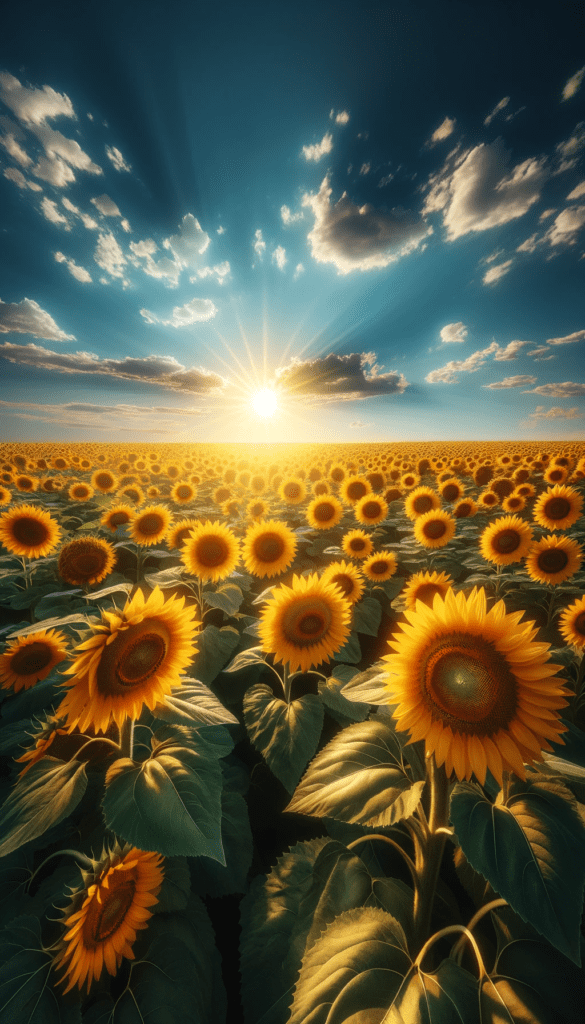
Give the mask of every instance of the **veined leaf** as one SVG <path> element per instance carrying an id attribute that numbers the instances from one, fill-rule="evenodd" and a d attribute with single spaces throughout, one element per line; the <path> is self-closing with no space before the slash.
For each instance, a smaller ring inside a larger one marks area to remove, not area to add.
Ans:
<path id="1" fill-rule="evenodd" d="M 157 704 L 152 712 L 156 718 L 169 723 L 190 727 L 206 725 L 237 724 L 238 720 L 228 711 L 207 686 L 198 680 L 188 677 L 184 677 L 180 686 L 173 688 L 170 695 L 166 696 L 164 704 Z"/>
<path id="2" fill-rule="evenodd" d="M 195 657 L 194 666 L 198 679 L 207 684 L 213 681 L 229 660 L 231 655 L 240 642 L 239 632 L 231 626 L 226 626 L 219 629 L 212 625 L 207 625 L 197 637 L 198 652 Z"/>
<path id="3" fill-rule="evenodd" d="M 320 738 L 324 714 L 322 702 L 315 694 L 309 694 L 288 703 L 274 696 L 270 687 L 264 684 L 256 684 L 249 689 L 244 698 L 244 720 L 251 742 L 264 757 L 270 769 L 289 792 L 293 792 L 309 760 L 316 750 Z"/>
<path id="4" fill-rule="evenodd" d="M 404 980 L 381 1024 L 481 1024 L 488 1024 L 480 1017 L 478 1003 L 478 982 L 471 974 L 456 964 L 453 960 L 445 959 L 433 973 L 426 973 L 414 966 Z M 502 1019 L 494 1017 L 493 1024 Z"/>
<path id="5" fill-rule="evenodd" d="M 236 584 L 230 583 L 225 583 L 216 590 L 209 590 L 204 593 L 203 599 L 208 606 L 221 609 L 229 616 L 233 616 L 238 611 L 243 600 L 243 594 L 241 589 Z"/>
<path id="6" fill-rule="evenodd" d="M 24 777 L 19 779 L 0 810 L 0 833 L 3 837 L 0 847 L 0 857 L 7 855 L 26 843 L 41 836 L 49 828 L 57 824 L 70 814 L 80 801 L 87 787 L 87 778 L 85 764 L 75 760 L 65 762 L 52 757 L 44 757 L 33 765 Z"/>
<path id="7" fill-rule="evenodd" d="M 81 1024 L 81 1014 L 79 1005 L 64 1004 L 53 983 L 54 979 L 50 977 L 53 966 L 53 957 L 42 948 L 39 919 L 32 916 L 21 916 L 11 922 L 10 927 L 0 932 L 0 1013 L 4 1021 L 22 1024 Z"/>
<path id="8" fill-rule="evenodd" d="M 353 628 L 356 632 L 373 636 L 377 636 L 381 620 L 382 610 L 380 603 L 374 598 L 370 597 L 365 597 L 353 606 Z"/>

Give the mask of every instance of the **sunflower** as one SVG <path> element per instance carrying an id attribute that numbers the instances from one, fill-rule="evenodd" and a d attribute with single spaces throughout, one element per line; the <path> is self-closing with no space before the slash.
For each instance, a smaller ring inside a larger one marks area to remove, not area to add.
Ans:
<path id="1" fill-rule="evenodd" d="M 158 853 L 142 851 L 128 844 L 121 847 L 117 842 L 112 850 L 102 852 L 101 860 L 93 862 L 91 871 L 82 870 L 83 887 L 75 893 L 61 920 L 65 930 L 54 963 L 56 970 L 64 972 L 57 984 L 67 984 L 64 994 L 76 986 L 81 991 L 86 984 L 88 994 L 94 981 L 98 981 L 106 969 L 111 976 L 115 976 L 124 958 L 135 960 L 133 949 L 137 931 L 146 928 L 153 912 L 150 908 L 156 905 L 164 877 L 164 858 Z"/>
<path id="2" fill-rule="evenodd" d="M 536 494 L 536 490 L 534 486 L 527 482 L 518 485 L 513 493 L 518 494 L 523 497 L 525 501 L 529 501 L 533 499 Z"/>
<path id="3" fill-rule="evenodd" d="M 229 500 L 232 496 L 232 492 L 230 488 L 221 485 L 216 488 L 213 493 L 213 503 L 220 505 L 224 503 Z"/>
<path id="4" fill-rule="evenodd" d="M 10 490 L 3 486 L 0 486 L 0 505 L 9 504 L 12 500 L 12 494 Z"/>
<path id="5" fill-rule="evenodd" d="M 515 482 L 508 476 L 494 477 L 490 483 L 490 489 L 495 492 L 500 500 L 501 500 L 511 494 L 515 489 Z"/>
<path id="6" fill-rule="evenodd" d="M 121 611 L 102 611 L 102 624 L 92 627 L 92 635 L 77 647 L 75 661 L 63 674 L 73 676 L 73 680 L 62 683 L 70 688 L 56 711 L 66 718 L 66 728 L 69 733 L 77 726 L 83 731 L 90 726 L 97 732 L 105 732 L 112 721 L 120 727 L 128 717 L 138 719 L 144 706 L 152 710 L 180 682 L 180 675 L 191 662 L 196 651 L 193 642 L 195 632 L 200 623 L 194 620 L 192 608 L 184 608 L 185 598 L 172 596 L 166 601 L 158 585 L 146 600 L 140 588 Z"/>
<path id="7" fill-rule="evenodd" d="M 489 490 L 485 490 L 479 495 L 478 500 L 479 505 L 489 509 L 498 505 L 500 501 L 499 495 L 495 491 Z"/>
<path id="8" fill-rule="evenodd" d="M 346 600 L 353 604 L 357 603 L 360 599 L 365 589 L 365 585 L 362 573 L 357 567 L 350 563 L 343 561 L 331 563 L 322 573 L 320 578 L 323 582 L 332 584 L 340 588 Z"/>
<path id="9" fill-rule="evenodd" d="M 170 548 L 180 550 L 183 546 L 192 531 L 201 524 L 201 520 L 193 518 L 184 518 L 170 525 L 165 538 Z"/>
<path id="10" fill-rule="evenodd" d="M 384 492 L 383 496 L 385 501 L 389 504 L 395 501 L 401 500 L 403 496 L 402 492 L 399 488 L 395 487 L 388 487 Z"/>
<path id="11" fill-rule="evenodd" d="M 8 643 L 4 653 L 0 657 L 0 688 L 5 689 L 13 687 L 15 692 L 29 688 L 41 680 L 45 679 L 56 665 L 60 663 L 67 655 L 67 640 L 63 633 L 52 629 L 30 633 L 14 639 Z"/>
<path id="12" fill-rule="evenodd" d="M 364 531 L 356 529 L 345 534 L 342 540 L 342 551 L 349 557 L 357 559 L 365 559 L 373 552 L 373 544 L 371 539 Z"/>
<path id="13" fill-rule="evenodd" d="M 343 514 L 343 506 L 339 500 L 333 495 L 328 495 L 324 496 L 317 496 L 308 505 L 306 511 L 306 518 L 312 528 L 320 530 L 327 530 L 332 528 L 340 522 Z"/>
<path id="14" fill-rule="evenodd" d="M 238 563 L 240 556 L 240 543 L 230 529 L 218 521 L 212 523 L 208 520 L 196 526 L 190 534 L 181 550 L 181 558 L 191 575 L 199 577 L 203 581 L 209 580 L 215 582 L 230 575 Z"/>
<path id="15" fill-rule="evenodd" d="M 101 493 L 105 494 L 114 491 L 118 482 L 116 476 L 108 470 L 104 469 L 97 469 L 91 477 L 90 482 L 93 488 Z"/>
<path id="16" fill-rule="evenodd" d="M 418 474 L 412 471 L 408 471 L 401 476 L 400 481 L 400 486 L 407 490 L 412 490 L 420 485 L 420 478 Z"/>
<path id="17" fill-rule="evenodd" d="M 366 473 L 366 478 L 370 484 L 372 491 L 377 492 L 383 491 L 386 482 L 385 473 L 374 470 Z"/>
<path id="18" fill-rule="evenodd" d="M 444 500 L 451 503 L 459 500 L 463 495 L 464 489 L 460 481 L 453 477 L 450 477 L 440 485 L 440 493 Z"/>
<path id="19" fill-rule="evenodd" d="M 398 730 L 410 732 L 410 743 L 425 739 L 427 757 L 434 754 L 438 766 L 444 763 L 447 776 L 454 770 L 459 780 L 470 779 L 472 772 L 483 786 L 488 768 L 501 786 L 504 769 L 525 779 L 524 762 L 543 761 L 541 750 L 552 750 L 548 741 L 561 742 L 558 735 L 566 730 L 557 711 L 566 705 L 569 692 L 562 681 L 553 677 L 563 666 L 547 663 L 550 644 L 533 642 L 537 632 L 532 622 L 519 624 L 524 611 L 507 614 L 503 601 L 499 601 L 487 613 L 485 591 L 474 588 L 469 596 L 449 590 L 443 599 L 435 595 L 432 609 L 421 602 L 404 613 L 407 622 L 389 643 L 394 653 L 384 656 L 388 664 L 387 688 L 390 702 L 398 705 L 394 712 Z"/>
<path id="20" fill-rule="evenodd" d="M 455 534 L 456 522 L 452 516 L 440 509 L 436 509 L 417 517 L 414 523 L 414 533 L 416 540 L 426 548 L 432 549 L 446 546 Z"/>
<path id="21" fill-rule="evenodd" d="M 171 499 L 175 504 L 182 505 L 188 504 L 194 500 L 196 496 L 196 490 L 193 485 L 186 481 L 177 481 L 172 488 L 170 494 Z"/>
<path id="22" fill-rule="evenodd" d="M 266 489 L 267 484 L 263 475 L 256 474 L 251 477 L 249 488 L 252 493 L 256 495 L 261 495 Z"/>
<path id="23" fill-rule="evenodd" d="M 0 540 L 8 551 L 21 557 L 38 558 L 45 556 L 55 549 L 60 538 L 61 532 L 59 525 L 45 510 L 32 505 L 18 505 L 9 511 L 0 515 Z"/>
<path id="24" fill-rule="evenodd" d="M 291 588 L 283 585 L 273 591 L 265 604 L 258 629 L 263 651 L 273 654 L 276 662 L 288 663 L 291 673 L 299 670 L 303 672 L 330 660 L 332 656 L 342 648 L 350 632 L 350 604 L 334 584 L 323 582 L 315 573 L 305 577 L 293 575 Z"/>
<path id="25" fill-rule="evenodd" d="M 94 488 L 84 482 L 78 482 L 71 486 L 68 491 L 68 496 L 73 500 L 83 502 L 90 500 L 94 493 Z"/>
<path id="26" fill-rule="evenodd" d="M 581 546 L 575 541 L 565 536 L 557 536 L 549 535 L 534 544 L 530 549 L 527 556 L 525 565 L 527 573 L 533 580 L 552 585 L 564 582 L 578 571 L 582 562 L 582 553 Z"/>
<path id="27" fill-rule="evenodd" d="M 330 494 L 330 489 L 329 485 L 326 480 L 320 480 L 313 484 L 312 492 L 314 496 L 322 496 Z"/>
<path id="28" fill-rule="evenodd" d="M 58 562 L 58 574 L 64 581 L 73 585 L 91 585 L 102 581 L 106 576 L 110 574 L 116 562 L 116 551 L 108 541 L 94 537 L 80 537 L 67 542 L 60 551 Z"/>
<path id="29" fill-rule="evenodd" d="M 512 492 L 509 496 L 505 497 L 502 502 L 502 507 L 506 512 L 515 513 L 523 510 L 526 503 L 524 497 L 516 492 Z"/>
<path id="30" fill-rule="evenodd" d="M 100 522 L 114 533 L 119 527 L 127 524 L 132 521 L 136 513 L 129 505 L 121 504 L 115 505 L 102 515 Z"/>
<path id="31" fill-rule="evenodd" d="M 350 475 L 343 480 L 340 487 L 340 495 L 346 503 L 353 505 L 367 494 L 372 493 L 372 489 L 370 483 L 365 477 L 356 475 Z"/>
<path id="32" fill-rule="evenodd" d="M 237 517 L 240 512 L 240 502 L 236 499 L 232 498 L 222 504 L 221 509 L 222 515 L 228 517 Z M 265 503 L 253 502 L 251 503 L 256 505 L 261 504 L 263 508 Z"/>
<path id="33" fill-rule="evenodd" d="M 473 516 L 478 512 L 478 507 L 475 501 L 470 498 L 463 498 L 455 504 L 452 511 L 453 516 L 457 519 L 462 518 L 468 518 Z"/>
<path id="34" fill-rule="evenodd" d="M 571 644 L 579 648 L 585 648 L 585 596 L 576 601 L 565 609 L 560 616 L 559 621 L 559 627 L 561 634 L 568 644 Z"/>
<path id="35" fill-rule="evenodd" d="M 279 488 L 279 494 L 282 500 L 295 505 L 301 504 L 304 500 L 306 496 L 306 489 L 302 480 L 297 477 L 289 477 L 284 479 Z"/>
<path id="36" fill-rule="evenodd" d="M 266 516 L 269 510 L 269 506 L 267 502 L 260 498 L 253 498 L 246 504 L 246 514 L 256 521 L 258 521 Z"/>
<path id="37" fill-rule="evenodd" d="M 565 530 L 574 524 L 580 517 L 583 504 L 583 497 L 571 486 L 555 485 L 539 496 L 535 503 L 533 513 L 534 520 L 541 526 L 550 530 Z"/>
<path id="38" fill-rule="evenodd" d="M 362 570 L 365 576 L 370 580 L 376 582 L 382 582 L 394 575 L 397 569 L 397 563 L 395 553 L 387 552 L 375 552 L 368 557 L 363 563 Z"/>
<path id="39" fill-rule="evenodd" d="M 22 492 L 33 492 L 37 490 L 38 484 L 38 478 L 24 474 L 18 475 L 14 478 L 14 483 L 17 489 Z"/>
<path id="40" fill-rule="evenodd" d="M 497 518 L 484 529 L 479 539 L 480 550 L 483 557 L 498 566 L 507 565 L 521 561 L 529 551 L 533 538 L 531 527 L 518 516 L 511 515 Z"/>
<path id="41" fill-rule="evenodd" d="M 125 499 L 130 501 L 137 505 L 143 504 L 144 500 L 144 494 L 140 486 L 134 483 L 131 483 L 120 488 L 117 492 L 116 496 L 120 499 Z"/>
<path id="42" fill-rule="evenodd" d="M 546 483 L 557 485 L 565 484 L 564 483 L 568 476 L 568 472 L 566 468 L 553 464 L 548 468 L 544 474 L 544 479 Z"/>
<path id="43" fill-rule="evenodd" d="M 344 466 L 338 463 L 332 465 L 330 469 L 328 474 L 329 478 L 333 483 L 338 485 L 342 483 L 346 476 L 346 470 Z"/>
<path id="44" fill-rule="evenodd" d="M 376 525 L 385 520 L 388 514 L 388 505 L 382 497 L 371 494 L 367 494 L 354 505 L 354 513 L 357 520 L 363 525 Z"/>
<path id="45" fill-rule="evenodd" d="M 419 516 L 440 507 L 441 505 L 441 500 L 438 494 L 432 488 L 425 486 L 420 486 L 410 492 L 406 498 L 404 504 L 404 510 L 409 519 L 414 520 Z"/>
<path id="46" fill-rule="evenodd" d="M 416 602 L 421 601 L 432 609 L 435 594 L 439 594 L 442 598 L 453 585 L 453 579 L 445 572 L 417 572 L 410 577 L 401 595 L 405 600 L 407 608 L 416 608 Z"/>
<path id="47" fill-rule="evenodd" d="M 296 553 L 297 541 L 294 532 L 285 524 L 277 520 L 262 520 L 248 528 L 243 543 L 242 557 L 246 569 L 254 575 L 260 577 L 271 577 L 282 573 L 290 566 Z"/>
<path id="48" fill-rule="evenodd" d="M 171 523 L 171 513 L 164 505 L 151 505 L 142 509 L 140 513 L 135 514 L 130 525 L 130 536 L 139 546 L 150 546 L 160 541 L 164 538 Z"/>

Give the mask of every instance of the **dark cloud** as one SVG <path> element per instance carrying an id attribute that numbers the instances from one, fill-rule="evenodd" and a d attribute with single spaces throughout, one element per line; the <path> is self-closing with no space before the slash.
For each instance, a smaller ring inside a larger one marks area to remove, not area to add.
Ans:
<path id="1" fill-rule="evenodd" d="M 322 402 L 358 400 L 381 395 L 401 394 L 409 384 L 403 375 L 395 372 L 381 373 L 374 354 L 370 353 L 354 353 L 344 356 L 331 353 L 327 356 L 308 360 L 293 359 L 287 366 L 279 368 L 276 372 L 279 386 L 297 397 L 317 398 Z"/>

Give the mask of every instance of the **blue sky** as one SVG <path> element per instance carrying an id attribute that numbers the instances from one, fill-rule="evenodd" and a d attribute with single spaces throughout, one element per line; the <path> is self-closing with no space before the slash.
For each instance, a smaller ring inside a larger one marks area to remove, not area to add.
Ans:
<path id="1" fill-rule="evenodd" d="M 160 2 L 45 5 L 34 1 L 7 11 L 0 46 L 0 183 L 2 283 L 0 287 L 0 437 L 5 440 L 136 441 L 371 441 L 465 439 L 585 439 L 585 22 L 576 4 L 377 2 L 258 3 Z M 271 419 L 254 412 L 254 394 L 265 387 L 275 391 L 278 405 Z"/>

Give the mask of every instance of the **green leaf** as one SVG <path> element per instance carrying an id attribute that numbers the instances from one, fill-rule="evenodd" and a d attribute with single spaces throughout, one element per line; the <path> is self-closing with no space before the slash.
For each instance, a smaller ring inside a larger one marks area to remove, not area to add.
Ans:
<path id="1" fill-rule="evenodd" d="M 369 597 L 365 597 L 353 606 L 353 628 L 356 632 L 377 637 L 382 615 L 382 609 L 380 604 L 375 598 Z"/>
<path id="2" fill-rule="evenodd" d="M 274 696 L 270 687 L 264 684 L 255 684 L 246 693 L 243 706 L 246 729 L 253 745 L 264 757 L 270 769 L 289 792 L 293 792 L 309 760 L 316 750 L 320 738 L 324 715 L 323 706 L 316 694 L 308 694 L 288 704 Z"/>
<path id="3" fill-rule="evenodd" d="M 232 616 L 237 613 L 243 600 L 243 595 L 242 591 L 237 585 L 230 583 L 224 584 L 215 591 L 206 591 L 203 596 L 205 603 L 211 607 L 218 608 L 225 612 L 228 616 Z"/>
<path id="4" fill-rule="evenodd" d="M 491 1024 L 528 1021 L 532 1024 L 582 1024 L 585 1001 L 585 980 L 583 972 L 550 945 L 532 940 L 511 941 L 500 953 L 493 974 L 482 984 L 481 999 L 482 1023 Z"/>
<path id="5" fill-rule="evenodd" d="M 286 810 L 290 812 L 333 818 L 347 822 L 379 826 L 388 826 L 412 815 L 419 804 L 425 782 L 421 781 L 412 784 L 402 767 L 399 743 L 395 735 L 383 720 L 370 720 L 365 722 L 349 726 L 336 736 L 313 760 Z"/>
<path id="6" fill-rule="evenodd" d="M 253 840 L 250 826 L 246 801 L 241 794 L 229 786 L 233 770 L 230 766 L 224 766 L 224 785 L 221 797 L 221 837 L 226 862 L 224 866 L 206 857 L 200 857 L 192 861 L 193 872 L 193 890 L 202 896 L 220 897 L 235 893 L 244 893 L 247 889 L 247 876 L 252 863 L 253 851 Z"/>
<path id="7" fill-rule="evenodd" d="M 242 669 L 255 665 L 260 665 L 265 664 L 265 659 L 260 646 L 255 646 L 239 653 L 235 657 L 222 671 L 229 673 L 240 671 Z"/>
<path id="8" fill-rule="evenodd" d="M 351 664 L 356 664 L 360 661 L 362 656 L 359 642 L 356 632 L 351 632 L 344 646 L 333 656 L 335 661 Z"/>
<path id="9" fill-rule="evenodd" d="M 18 1024 L 81 1024 L 81 1014 L 79 1005 L 64 1005 L 62 998 L 53 986 L 54 979 L 49 980 L 53 965 L 53 957 L 42 948 L 39 919 L 32 916 L 20 916 L 0 933 L 0 1014 L 4 1021 Z"/>
<path id="10" fill-rule="evenodd" d="M 183 579 L 184 565 L 175 565 L 156 572 L 145 573 L 145 581 L 153 588 L 157 586 L 162 590 L 177 587 L 178 585 L 187 586 L 194 594 L 194 590 L 187 581 Z"/>
<path id="11" fill-rule="evenodd" d="M 44 630 L 51 628 L 59 628 L 74 623 L 82 623 L 87 627 L 96 620 L 85 612 L 76 613 L 61 617 L 48 618 L 14 631 L 8 634 L 10 639 L 17 636 L 25 636 L 33 632 L 37 632 L 41 626 Z"/>
<path id="12" fill-rule="evenodd" d="M 109 586 L 98 591 L 88 593 L 85 597 L 86 600 L 91 601 L 95 601 L 103 598 L 113 593 L 122 592 L 128 595 L 133 588 L 134 584 L 127 582 L 120 582 L 110 586 Z"/>
<path id="13" fill-rule="evenodd" d="M 362 1024 L 380 1024 L 410 967 L 410 959 L 404 948 L 395 920 L 379 908 L 363 908 L 348 910 L 336 918 L 308 951 L 304 958 L 291 1009 L 290 1024 L 343 1024 L 350 1021 Z"/>
<path id="14" fill-rule="evenodd" d="M 239 632 L 231 626 L 226 626 L 220 629 L 212 625 L 208 625 L 197 637 L 198 653 L 195 657 L 195 662 L 194 666 L 198 679 L 205 683 L 211 683 L 228 662 L 231 655 L 240 642 Z"/>
<path id="15" fill-rule="evenodd" d="M 362 702 L 348 701 L 341 691 L 344 684 L 341 680 L 337 680 L 333 676 L 326 680 L 319 679 L 318 684 L 320 698 L 327 709 L 336 720 L 345 725 L 350 721 L 364 721 L 369 713 L 369 705 Z"/>
<path id="16" fill-rule="evenodd" d="M 453 960 L 445 959 L 433 973 L 426 973 L 414 966 L 406 977 L 394 999 L 390 1008 L 383 1020 L 383 1024 L 464 1024 L 481 1024 L 478 1005 L 478 982 L 471 974 L 456 964 Z"/>
<path id="17" fill-rule="evenodd" d="M 580 963 L 579 935 L 585 880 L 585 861 L 583 857 L 585 829 L 579 817 L 574 797 L 560 781 L 529 781 L 513 785 L 505 805 L 491 804 L 475 784 L 459 783 L 451 796 L 451 819 L 463 850 L 471 866 L 481 873 L 522 918 L 530 923 L 557 948 L 576 963 Z"/>
<path id="18" fill-rule="evenodd" d="M 165 855 L 206 856 L 225 864 L 221 838 L 221 799 L 222 777 L 218 759 L 229 752 L 230 747 L 216 745 L 200 734 L 177 726 L 165 726 L 152 737 L 152 752 L 150 758 L 139 764 L 128 758 L 119 759 L 112 764 L 106 776 L 106 789 L 102 803 L 106 825 L 113 832 L 142 849 L 156 851 Z"/>
<path id="19" fill-rule="evenodd" d="M 198 680 L 187 677 L 183 677 L 181 685 L 172 689 L 171 694 L 165 697 L 165 703 L 157 704 L 152 712 L 155 718 L 169 723 L 190 727 L 205 725 L 237 724 L 238 720 L 228 711 L 207 686 Z"/>
<path id="20" fill-rule="evenodd" d="M 389 693 L 386 687 L 387 672 L 384 668 L 384 662 L 376 662 L 376 663 L 353 677 L 342 689 L 342 694 L 347 700 L 377 705 L 388 705 L 390 701 Z"/>
<path id="21" fill-rule="evenodd" d="M 50 757 L 44 757 L 30 768 L 26 775 L 18 781 L 0 810 L 0 833 L 3 837 L 0 847 L 0 856 L 5 856 L 26 843 L 44 834 L 47 829 L 57 824 L 70 814 L 80 801 L 87 787 L 86 765 L 75 760 L 66 762 Z"/>
<path id="22" fill-rule="evenodd" d="M 153 913 L 168 913 L 183 910 L 187 905 L 191 892 L 191 878 L 187 859 L 183 857 L 166 857 L 164 861 L 164 876 L 162 886 L 158 896 L 158 901 L 151 909 Z"/>

